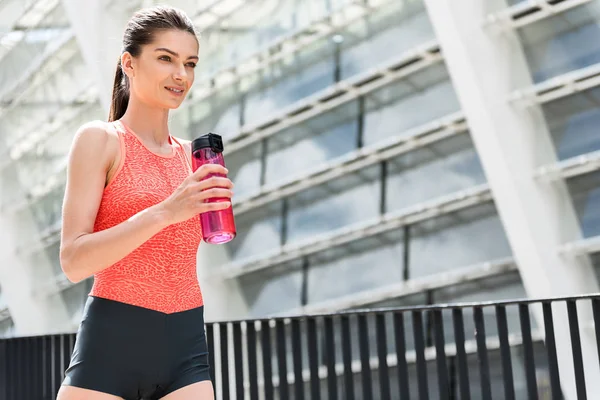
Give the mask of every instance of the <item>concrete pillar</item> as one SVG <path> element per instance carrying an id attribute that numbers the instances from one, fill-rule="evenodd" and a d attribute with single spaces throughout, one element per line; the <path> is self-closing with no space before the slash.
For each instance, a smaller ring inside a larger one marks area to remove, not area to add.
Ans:
<path id="1" fill-rule="evenodd" d="M 480 157 L 528 296 L 538 298 L 573 295 L 598 292 L 598 284 L 588 258 L 562 257 L 558 251 L 561 245 L 581 238 L 581 230 L 564 181 L 551 184 L 535 181 L 534 174 L 535 168 L 558 161 L 546 123 L 539 106 L 522 109 L 507 100 L 514 90 L 533 84 L 521 43 L 513 29 L 497 29 L 486 25 L 486 16 L 509 6 L 505 0 L 424 0 L 458 97 L 468 122 L 473 140 Z M 561 382 L 566 400 L 577 399 L 574 379 L 568 320 L 565 313 L 555 311 L 555 325 Z M 587 389 L 591 399 L 600 396 L 600 373 L 593 331 L 590 327 L 591 315 L 589 308 L 581 307 L 579 315 Z M 533 309 L 538 326 L 544 327 L 541 309 Z"/>
<path id="2" fill-rule="evenodd" d="M 2 295 L 7 304 L 8 309 L 15 326 L 15 335 L 19 336 L 38 335 L 61 332 L 71 331 L 72 327 L 66 306 L 61 297 L 55 296 L 48 298 L 41 296 L 36 296 L 36 288 L 42 282 L 52 281 L 54 274 L 50 259 L 46 257 L 40 257 L 34 266 L 26 256 L 18 253 L 17 248 L 31 242 L 39 232 L 36 228 L 30 211 L 26 209 L 15 214 L 9 214 L 4 210 L 0 210 L 0 284 L 2 288 Z M 8 195 L 19 189 L 15 173 L 11 174 L 9 166 L 0 179 L 0 198 Z"/>

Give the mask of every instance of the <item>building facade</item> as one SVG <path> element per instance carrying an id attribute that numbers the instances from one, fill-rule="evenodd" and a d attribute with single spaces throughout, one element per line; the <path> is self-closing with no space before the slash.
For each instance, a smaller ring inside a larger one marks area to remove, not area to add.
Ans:
<path id="1" fill-rule="evenodd" d="M 190 139 L 210 131 L 225 137 L 225 158 L 235 185 L 236 240 L 223 246 L 200 245 L 198 267 L 210 319 L 325 312 L 355 308 L 571 295 L 598 291 L 597 273 L 600 267 L 600 134 L 597 127 L 600 122 L 600 4 L 597 0 L 533 1 L 469 1 L 450 7 L 450 0 L 264 0 L 200 2 L 180 0 L 167 3 L 186 9 L 202 33 L 195 88 L 183 107 L 172 114 L 172 134 Z M 135 9 L 153 2 L 122 2 L 95 0 L 85 7 L 73 0 L 0 1 L 0 226 L 0 335 L 35 334 L 76 328 L 92 279 L 73 285 L 62 276 L 58 256 L 66 155 L 76 127 L 89 120 L 105 119 L 123 24 Z M 519 316 L 514 309 L 508 320 L 511 332 L 519 332 Z M 582 343 L 590 346 L 595 340 L 582 329 Z M 99 33 L 107 20 L 113 21 L 108 32 Z M 541 325 L 542 317 L 534 311 L 534 324 Z M 540 362 L 541 382 L 547 368 Z M 536 356 L 544 352 L 541 338 Z"/>

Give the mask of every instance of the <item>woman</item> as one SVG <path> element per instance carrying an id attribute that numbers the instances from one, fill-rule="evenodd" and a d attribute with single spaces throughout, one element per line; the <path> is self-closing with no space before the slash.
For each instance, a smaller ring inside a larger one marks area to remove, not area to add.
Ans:
<path id="1" fill-rule="evenodd" d="M 206 198 L 217 197 L 231 198 L 232 181 L 218 175 L 208 178 L 208 174 L 226 174 L 227 170 L 217 165 L 205 165 L 192 174 L 190 143 L 170 136 L 168 126 L 169 110 L 179 107 L 193 83 L 199 45 L 192 22 L 182 11 L 168 7 L 157 7 L 137 12 L 129 22 L 124 33 L 123 50 L 117 66 L 109 123 L 93 122 L 81 127 L 75 137 L 69 157 L 68 176 L 64 201 L 60 259 L 63 271 L 73 283 L 94 275 L 94 284 L 86 303 L 71 361 L 58 396 L 59 400 L 149 399 L 186 400 L 215 398 L 208 370 L 208 359 L 203 317 L 203 301 L 196 274 L 196 252 L 202 237 L 198 214 L 230 207 L 230 202 L 205 203 Z"/>

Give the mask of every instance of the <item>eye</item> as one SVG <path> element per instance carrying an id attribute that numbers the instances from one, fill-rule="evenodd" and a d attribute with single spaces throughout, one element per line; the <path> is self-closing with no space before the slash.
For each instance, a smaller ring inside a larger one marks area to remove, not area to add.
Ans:
<path id="1" fill-rule="evenodd" d="M 186 65 L 192 68 L 196 68 L 197 64 L 193 62 L 191 62 Z"/>
<path id="2" fill-rule="evenodd" d="M 159 59 L 160 60 L 166 61 L 169 62 L 171 61 L 171 58 L 168 56 L 166 55 L 162 55 L 164 56 L 160 56 Z"/>

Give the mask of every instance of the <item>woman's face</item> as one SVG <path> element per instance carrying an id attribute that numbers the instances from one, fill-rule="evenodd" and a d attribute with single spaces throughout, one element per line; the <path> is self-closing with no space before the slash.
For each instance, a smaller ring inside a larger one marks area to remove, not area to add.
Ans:
<path id="1" fill-rule="evenodd" d="M 156 33 L 152 43 L 142 46 L 141 54 L 135 58 L 127 56 L 123 63 L 130 80 L 132 93 L 144 102 L 154 107 L 172 109 L 179 107 L 189 91 L 194 81 L 194 69 L 198 60 L 198 43 L 195 36 L 186 31 L 176 30 L 169 30 Z"/>

